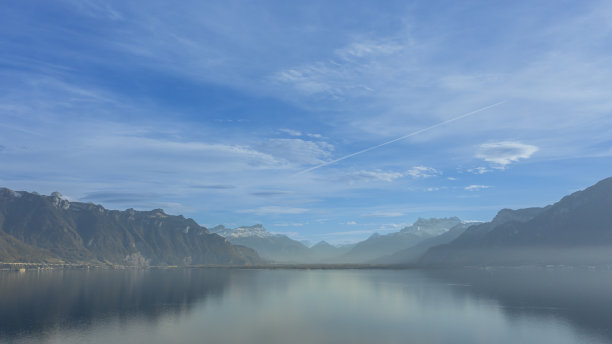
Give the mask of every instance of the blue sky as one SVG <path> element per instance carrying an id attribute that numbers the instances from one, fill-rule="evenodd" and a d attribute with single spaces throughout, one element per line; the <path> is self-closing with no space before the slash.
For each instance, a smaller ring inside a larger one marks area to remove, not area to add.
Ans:
<path id="1" fill-rule="evenodd" d="M 0 13 L 0 186 L 43 193 L 59 191 L 72 200 L 99 203 L 110 209 L 163 209 L 172 214 L 184 214 L 207 226 L 219 224 L 234 226 L 261 223 L 271 231 L 313 241 L 352 242 L 379 233 L 393 232 L 421 217 L 457 216 L 466 220 L 490 220 L 499 209 L 546 205 L 612 174 L 612 5 L 605 1 L 343 1 L 205 1 L 106 1 L 65 0 L 7 2 Z M 497 106 L 331 164 L 326 163 L 500 102 Z"/>

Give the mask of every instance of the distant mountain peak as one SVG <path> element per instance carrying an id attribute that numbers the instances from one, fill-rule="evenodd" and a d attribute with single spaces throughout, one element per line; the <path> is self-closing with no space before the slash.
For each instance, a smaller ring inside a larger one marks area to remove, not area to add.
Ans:
<path id="1" fill-rule="evenodd" d="M 247 226 L 241 226 L 238 228 L 242 228 L 257 229 L 262 229 L 266 230 L 265 229 L 262 224 L 253 224 L 255 225 Z"/>
<path id="2" fill-rule="evenodd" d="M 228 229 L 223 225 L 218 225 L 209 229 L 210 232 L 213 233 L 217 233 L 223 230 Z"/>
<path id="3" fill-rule="evenodd" d="M 507 208 L 501 209 L 496 215 L 490 223 L 499 224 L 509 222 L 509 221 L 524 222 L 529 220 L 550 206 L 544 208 L 540 208 L 536 207 L 519 209 L 515 210 Z"/>
<path id="4" fill-rule="evenodd" d="M 312 242 L 308 240 L 300 240 L 298 241 L 304 245 L 304 246 L 309 247 L 313 246 Z"/>
<path id="5" fill-rule="evenodd" d="M 400 233 L 410 233 L 418 235 L 433 236 L 439 235 L 446 232 L 451 228 L 463 222 L 457 217 L 449 217 L 447 218 L 419 218 L 411 225 L 404 228 L 400 230 Z"/>
<path id="6" fill-rule="evenodd" d="M 320 241 L 311 247 L 314 248 L 331 247 L 336 247 L 330 244 L 326 241 L 324 240 L 322 240 Z"/>
<path id="7" fill-rule="evenodd" d="M 416 245 L 424 240 L 441 235 L 447 232 L 452 228 L 462 223 L 460 219 L 456 217 L 451 217 L 447 218 L 418 218 L 412 225 L 405 227 L 399 231 L 382 235 L 379 233 L 374 233 L 367 239 L 358 243 L 346 254 L 341 258 L 346 262 L 367 262 Z"/>
<path id="8" fill-rule="evenodd" d="M 424 218 L 420 217 L 415 221 L 413 225 L 419 225 L 423 226 L 425 225 L 429 225 L 433 223 L 438 223 L 451 221 L 454 222 L 461 222 L 461 221 L 458 217 L 454 216 L 453 217 L 437 218 Z"/>
<path id="9" fill-rule="evenodd" d="M 268 232 L 261 223 L 249 226 L 241 226 L 233 229 L 220 225 L 213 227 L 210 231 L 225 238 L 231 243 L 251 248 L 257 251 L 262 258 L 278 262 L 302 262 L 309 257 L 310 252 L 308 247 L 299 241 L 289 238 L 287 235 Z"/>

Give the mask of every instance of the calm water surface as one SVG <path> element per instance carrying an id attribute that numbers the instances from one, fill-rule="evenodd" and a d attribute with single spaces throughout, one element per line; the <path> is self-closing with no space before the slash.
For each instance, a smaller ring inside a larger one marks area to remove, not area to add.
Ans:
<path id="1" fill-rule="evenodd" d="M 436 271 L 390 270 L 253 270 L 187 269 L 182 270 L 114 271 L 56 271 L 0 272 L 0 343 L 311 343 L 612 343 L 612 271 L 577 269 L 570 270 L 522 269 Z"/>

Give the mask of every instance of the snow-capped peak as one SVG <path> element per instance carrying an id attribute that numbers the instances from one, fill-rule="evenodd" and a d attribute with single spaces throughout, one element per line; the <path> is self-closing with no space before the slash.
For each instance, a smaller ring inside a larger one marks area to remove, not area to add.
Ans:
<path id="1" fill-rule="evenodd" d="M 274 236 L 275 235 L 269 232 L 260 224 L 257 224 L 252 226 L 243 226 L 231 229 L 225 227 L 221 225 L 213 227 L 210 231 L 226 238 L 238 238 L 257 237 L 262 238 Z"/>

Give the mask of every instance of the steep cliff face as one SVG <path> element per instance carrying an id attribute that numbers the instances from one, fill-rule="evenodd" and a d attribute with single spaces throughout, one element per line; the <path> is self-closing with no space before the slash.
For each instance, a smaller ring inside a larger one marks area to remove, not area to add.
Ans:
<path id="1" fill-rule="evenodd" d="M 24 192 L 18 192 L 7 189 L 0 189 L 0 258 L 4 261 L 37 261 L 92 262 L 131 265 L 183 265 L 206 264 L 248 264 L 261 262 L 256 252 L 245 247 L 233 245 L 223 238 L 210 232 L 191 219 L 166 214 L 160 209 L 149 211 L 137 211 L 130 209 L 124 211 L 108 210 L 99 205 L 90 203 L 70 202 L 57 193 L 47 196 Z"/>

